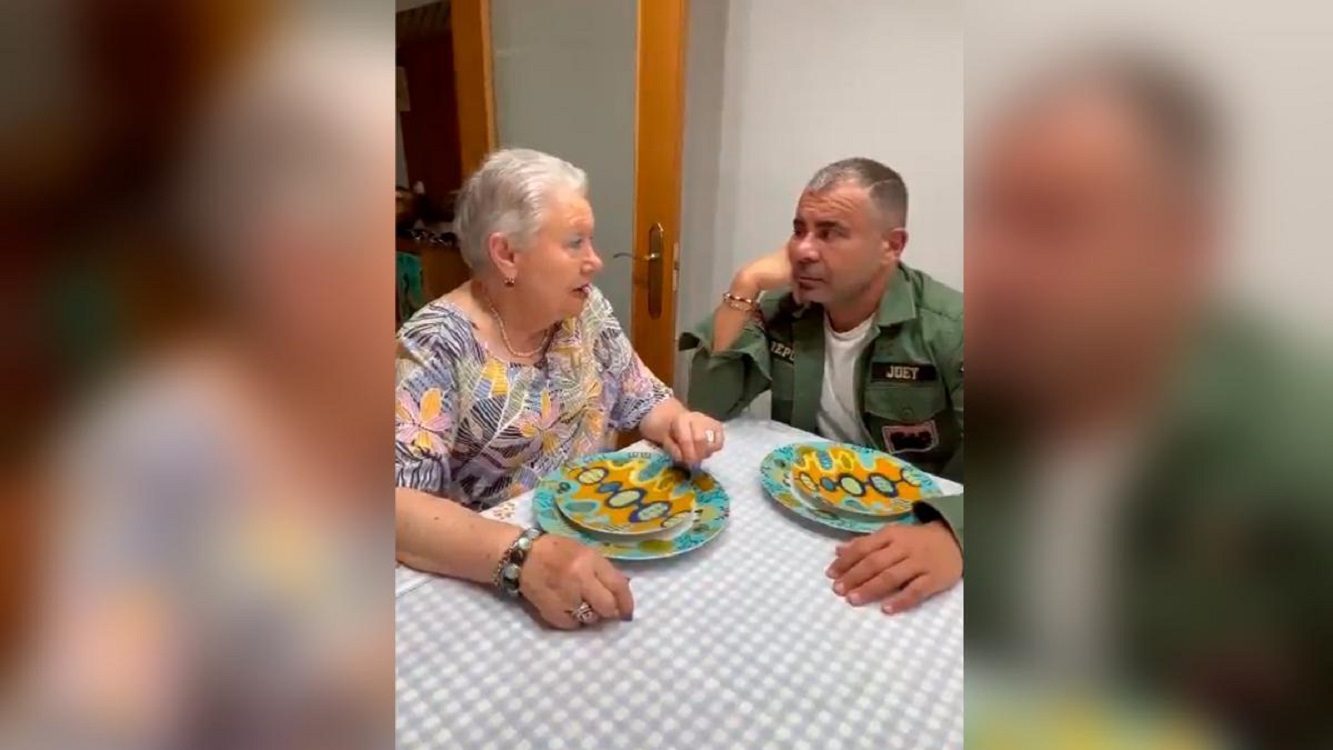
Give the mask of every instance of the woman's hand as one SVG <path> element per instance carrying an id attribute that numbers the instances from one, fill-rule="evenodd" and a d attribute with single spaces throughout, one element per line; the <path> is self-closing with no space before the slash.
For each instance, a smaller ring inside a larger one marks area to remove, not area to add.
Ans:
<path id="1" fill-rule="evenodd" d="M 667 453 L 678 463 L 696 467 L 705 459 L 722 449 L 724 441 L 723 427 L 720 422 L 700 412 L 682 411 L 673 418 L 662 444 Z"/>
<path id="2" fill-rule="evenodd" d="M 581 625 L 570 613 L 586 601 L 600 619 L 632 619 L 634 604 L 627 578 L 593 549 L 566 538 L 545 534 L 536 540 L 522 569 L 519 582 L 521 595 L 534 605 L 543 619 L 554 627 L 567 630 L 577 629 Z"/>
<path id="3" fill-rule="evenodd" d="M 696 467 L 706 458 L 719 451 L 724 444 L 723 425 L 716 420 L 703 413 L 690 411 L 674 397 L 663 401 L 653 408 L 640 424 L 640 430 L 644 437 L 660 445 L 676 463 Z"/>

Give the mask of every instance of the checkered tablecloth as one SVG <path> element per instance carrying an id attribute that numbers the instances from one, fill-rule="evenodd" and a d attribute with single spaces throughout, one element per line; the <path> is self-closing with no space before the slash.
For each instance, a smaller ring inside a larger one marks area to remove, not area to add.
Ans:
<path id="1" fill-rule="evenodd" d="M 781 748 L 807 750 L 878 748 L 909 750 L 963 747 L 963 585 L 907 613 L 887 617 L 875 605 L 854 609 L 834 594 L 824 573 L 843 534 L 803 523 L 762 494 L 757 471 L 761 459 L 774 447 L 815 437 L 775 423 L 746 419 L 728 423 L 724 450 L 703 464 L 730 493 L 730 526 L 711 544 L 677 559 L 620 565 L 632 580 L 636 618 L 570 633 L 543 628 L 516 606 L 481 587 L 400 568 L 397 572 L 396 702 L 398 748 L 549 749 L 591 750 Z M 488 512 L 524 525 L 533 524 L 527 494 Z M 947 492 L 962 489 L 945 481 Z"/>

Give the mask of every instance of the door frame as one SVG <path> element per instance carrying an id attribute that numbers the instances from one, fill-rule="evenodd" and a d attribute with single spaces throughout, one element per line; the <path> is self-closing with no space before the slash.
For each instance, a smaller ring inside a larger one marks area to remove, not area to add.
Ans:
<path id="1" fill-rule="evenodd" d="M 450 8 L 459 131 L 459 144 L 464 181 L 480 165 L 486 154 L 494 150 L 497 142 L 493 92 L 492 65 L 491 9 L 489 0 L 451 0 Z"/>
<path id="2" fill-rule="evenodd" d="M 688 0 L 639 0 L 638 22 L 635 159 L 635 222 L 632 333 L 634 347 L 647 366 L 667 385 L 673 384 L 676 355 L 676 324 L 684 128 L 685 61 L 688 24 Z M 642 261 L 650 255 L 650 231 L 657 223 L 663 227 L 662 260 L 658 267 L 664 292 L 659 315 L 655 318 L 649 315 L 649 277 L 651 264 Z"/>
<path id="3" fill-rule="evenodd" d="M 684 129 L 685 63 L 689 0 L 638 0 L 638 33 L 636 63 L 634 258 L 632 316 L 627 332 L 639 357 L 668 386 L 674 381 Z M 451 7 L 460 143 L 464 180 L 497 145 L 493 86 L 490 0 L 451 0 Z M 650 268 L 656 271 L 663 292 L 658 316 L 652 317 L 649 310 Z M 661 262 L 650 265 L 650 229 L 657 224 L 662 225 Z"/>

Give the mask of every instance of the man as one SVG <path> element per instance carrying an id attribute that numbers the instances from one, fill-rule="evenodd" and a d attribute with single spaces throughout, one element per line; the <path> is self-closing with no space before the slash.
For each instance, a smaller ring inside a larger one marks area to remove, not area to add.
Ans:
<path id="1" fill-rule="evenodd" d="M 874 447 L 898 456 L 927 471 L 961 480 L 963 429 L 963 339 L 961 294 L 900 262 L 906 239 L 907 189 L 899 173 L 869 158 L 850 158 L 819 169 L 800 196 L 787 246 L 740 269 L 711 319 L 681 339 L 681 350 L 695 348 L 688 399 L 690 407 L 724 420 L 736 416 L 761 392 L 772 390 L 772 418 L 832 439 Z M 844 546 L 828 571 L 837 592 L 855 606 L 892 595 L 884 604 L 885 611 L 899 611 L 953 585 L 961 577 L 962 496 L 918 504 L 920 527 L 895 526 Z"/>
<path id="2" fill-rule="evenodd" d="M 967 246 L 974 400 L 973 461 L 969 489 L 975 499 L 969 555 L 968 668 L 1018 657 L 1061 684 L 1107 684 L 1207 712 L 1243 745 L 1325 747 L 1333 734 L 1327 698 L 1333 688 L 1333 601 L 1325 572 L 1333 569 L 1333 482 L 1326 467 L 1330 423 L 1326 385 L 1293 366 L 1293 354 L 1256 326 L 1241 323 L 1212 298 L 1223 212 L 1217 127 L 1192 87 L 1169 70 L 1147 61 L 1115 58 L 1062 69 L 1013 108 L 970 154 Z"/>

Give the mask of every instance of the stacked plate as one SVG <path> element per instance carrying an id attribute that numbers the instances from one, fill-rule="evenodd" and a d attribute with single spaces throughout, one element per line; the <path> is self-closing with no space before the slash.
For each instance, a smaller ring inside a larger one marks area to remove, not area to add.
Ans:
<path id="1" fill-rule="evenodd" d="M 799 516 L 826 526 L 858 533 L 870 533 L 889 523 L 914 523 L 913 503 L 923 498 L 941 496 L 943 492 L 931 476 L 890 455 L 861 446 L 839 443 L 808 443 L 783 446 L 768 454 L 761 464 L 761 482 L 770 497 Z"/>
<path id="2" fill-rule="evenodd" d="M 713 477 L 702 470 L 692 473 L 674 464 L 665 454 L 645 452 L 618 452 L 599 454 L 576 460 L 542 480 L 534 492 L 533 507 L 539 524 L 546 532 L 571 538 L 600 550 L 607 558 L 626 560 L 659 559 L 694 550 L 716 537 L 725 526 L 729 510 L 729 498 Z"/>

